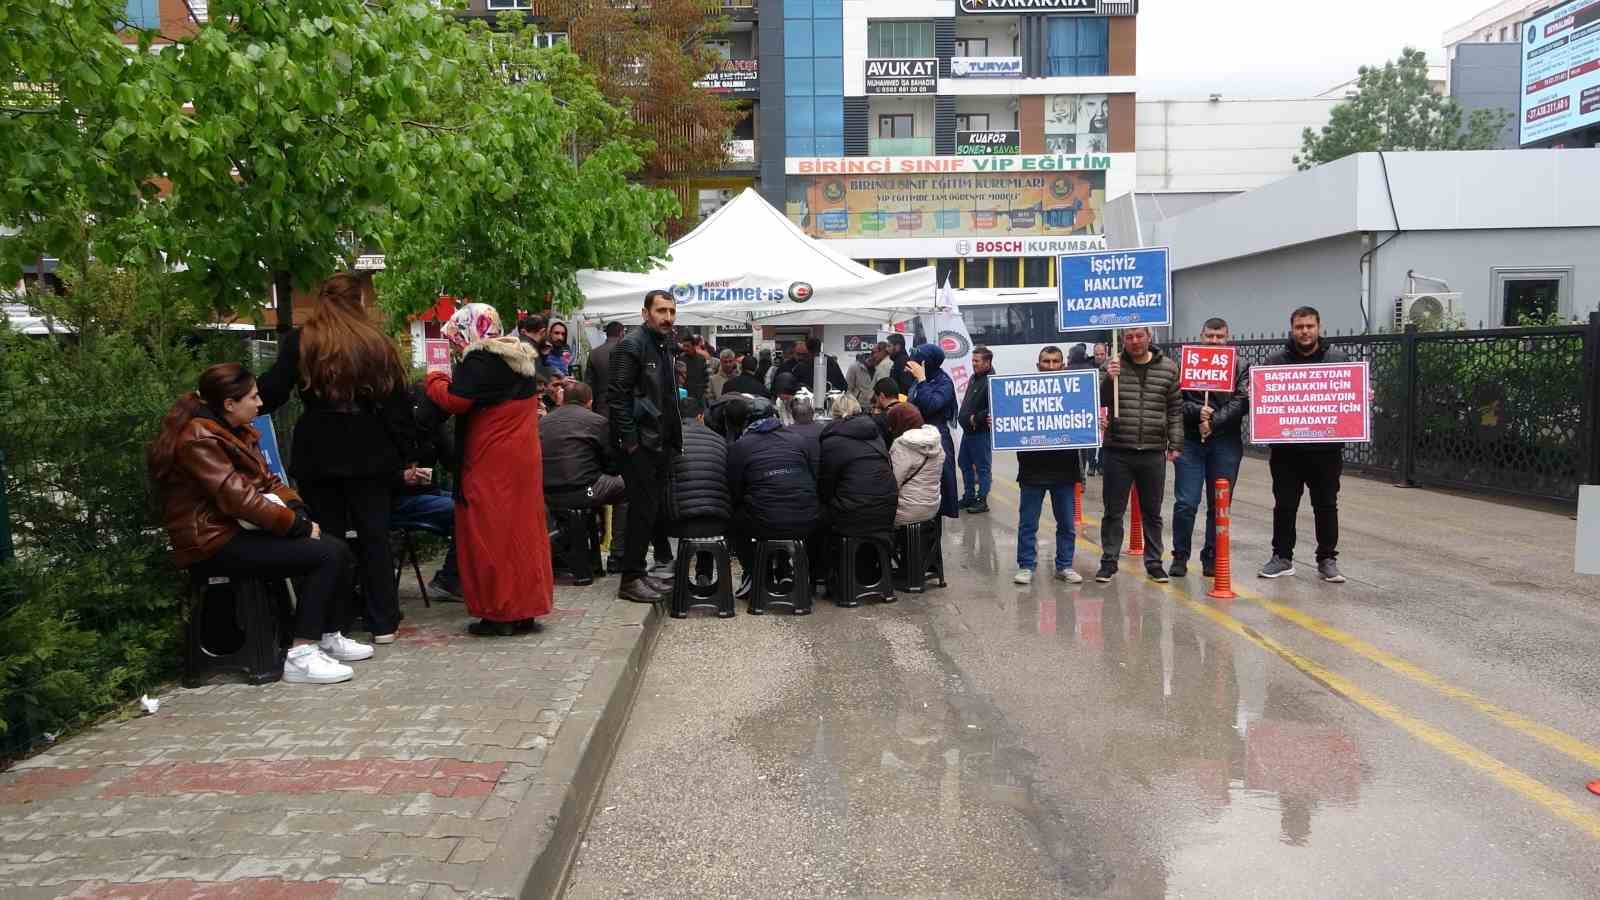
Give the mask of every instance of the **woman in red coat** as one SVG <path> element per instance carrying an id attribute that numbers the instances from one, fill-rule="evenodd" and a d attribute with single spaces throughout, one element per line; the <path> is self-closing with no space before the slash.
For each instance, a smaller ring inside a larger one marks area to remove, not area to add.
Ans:
<path id="1" fill-rule="evenodd" d="M 538 424 L 538 398 L 535 383 L 536 351 L 514 336 L 502 337 L 499 317 L 492 305 L 471 303 L 458 310 L 442 330 L 459 359 L 452 376 L 437 372 L 429 374 L 425 391 L 432 402 L 457 418 L 457 446 L 461 448 L 462 466 L 456 501 L 456 544 L 467 611 L 480 619 L 469 626 L 470 633 L 487 636 L 542 630 L 535 618 L 549 614 L 553 604 L 552 556 L 547 533 Z"/>

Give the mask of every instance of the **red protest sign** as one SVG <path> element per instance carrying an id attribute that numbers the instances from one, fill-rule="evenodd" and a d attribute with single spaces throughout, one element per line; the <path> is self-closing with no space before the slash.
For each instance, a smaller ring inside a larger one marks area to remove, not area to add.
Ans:
<path id="1" fill-rule="evenodd" d="M 440 371 L 448 375 L 451 371 L 450 346 L 448 340 L 438 339 L 427 339 L 425 343 L 426 367 L 429 372 Z"/>
<path id="2" fill-rule="evenodd" d="M 1259 444 L 1282 443 L 1370 442 L 1369 372 L 1366 362 L 1272 366 L 1256 366 L 1251 369 L 1251 441 Z"/>
<path id="3" fill-rule="evenodd" d="M 1183 345 L 1180 354 L 1180 390 L 1232 392 L 1235 385 L 1237 352 L 1234 347 L 1219 345 Z"/>

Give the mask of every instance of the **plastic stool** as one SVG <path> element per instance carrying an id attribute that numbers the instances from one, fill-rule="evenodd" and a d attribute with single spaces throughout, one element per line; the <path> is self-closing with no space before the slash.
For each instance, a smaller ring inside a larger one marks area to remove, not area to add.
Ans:
<path id="1" fill-rule="evenodd" d="M 251 684 L 263 684 L 281 680 L 285 652 L 288 598 L 282 580 L 270 581 L 253 578 L 191 574 L 184 682 L 185 687 L 199 687 L 209 674 L 219 671 L 237 671 Z M 221 635 L 208 633 L 207 624 L 221 625 L 223 621 L 230 622 L 238 639 L 238 645 L 229 649 L 211 645 L 208 641 Z M 229 620 L 207 619 L 225 611 L 224 603 L 232 609 Z"/>
<path id="2" fill-rule="evenodd" d="M 896 602 L 893 581 L 891 534 L 866 536 L 835 535 L 834 548 L 837 553 L 833 594 L 836 605 L 849 608 L 857 607 L 869 599 L 878 599 L 886 603 Z M 870 550 L 875 556 L 874 562 L 877 568 L 877 578 L 869 583 L 862 579 L 861 550 Z"/>
<path id="3" fill-rule="evenodd" d="M 551 509 L 550 514 L 556 525 L 551 534 L 552 550 L 562 568 L 572 573 L 574 586 L 585 586 L 593 583 L 597 560 L 598 544 L 593 537 L 596 520 L 592 509 L 584 508 L 558 509 Z"/>
<path id="4" fill-rule="evenodd" d="M 922 593 L 926 588 L 926 583 L 930 576 L 937 579 L 937 587 L 947 587 L 942 556 L 942 531 L 939 516 L 929 520 L 900 526 L 895 531 L 896 559 L 900 566 L 895 576 L 909 593 Z"/>
<path id="5" fill-rule="evenodd" d="M 722 536 L 699 538 L 679 538 L 678 543 L 674 585 L 670 607 L 670 615 L 675 618 L 685 618 L 692 607 L 715 606 L 720 618 L 730 618 L 736 615 L 732 585 L 731 566 L 728 548 Z M 696 563 L 702 554 L 710 556 L 715 570 L 715 580 L 703 581 L 695 575 Z"/>
<path id="6" fill-rule="evenodd" d="M 757 541 L 749 612 L 753 615 L 763 615 L 771 605 L 789 606 L 795 615 L 806 615 L 812 613 L 812 596 L 808 560 L 803 539 L 772 539 Z M 791 561 L 794 571 L 789 587 L 785 589 L 771 578 L 773 564 L 785 556 Z"/>

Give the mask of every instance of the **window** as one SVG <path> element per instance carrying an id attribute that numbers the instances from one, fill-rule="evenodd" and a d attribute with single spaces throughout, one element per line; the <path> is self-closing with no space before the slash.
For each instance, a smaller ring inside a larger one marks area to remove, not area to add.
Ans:
<path id="1" fill-rule="evenodd" d="M 1023 287 L 1050 287 L 1054 268 L 1055 259 L 1050 257 L 1028 257 L 1024 259 Z"/>
<path id="2" fill-rule="evenodd" d="M 961 312 L 974 343 L 996 346 L 1024 344 L 1059 344 L 1064 349 L 1074 343 L 1092 339 L 1088 333 L 1065 333 L 1058 331 L 1058 315 L 1057 304 L 1050 302 L 986 305 L 962 305 Z M 984 267 L 988 260 L 968 262 L 968 285 L 972 286 L 974 266 Z M 1017 259 L 995 260 L 996 266 L 1007 262 L 1015 272 Z"/>
<path id="3" fill-rule="evenodd" d="M 526 10 L 531 9 L 531 0 L 487 0 L 487 9 L 492 10 Z"/>
<path id="4" fill-rule="evenodd" d="M 1570 287 L 1573 269 L 1567 268 L 1497 268 L 1492 271 L 1494 294 L 1499 300 L 1502 314 L 1501 325 L 1508 327 L 1518 326 L 1523 318 L 1543 319 L 1555 314 L 1567 315 L 1569 307 Z"/>
<path id="5" fill-rule="evenodd" d="M 954 44 L 954 56 L 961 57 L 986 57 L 988 53 L 988 38 L 956 38 Z"/>
<path id="6" fill-rule="evenodd" d="M 936 283 L 941 286 L 948 282 L 953 285 L 957 284 L 959 259 L 953 258 L 940 258 L 935 261 L 936 273 Z"/>
<path id="7" fill-rule="evenodd" d="M 912 114 L 879 114 L 878 119 L 878 138 L 907 138 L 914 137 L 914 118 Z"/>
<path id="8" fill-rule="evenodd" d="M 1108 19 L 1102 17 L 1090 18 L 1050 17 L 1048 21 L 1047 76 L 1099 76 L 1107 74 Z"/>
<path id="9" fill-rule="evenodd" d="M 543 32 L 535 35 L 535 46 L 541 48 L 548 48 L 567 43 L 568 37 L 567 33 L 563 32 Z"/>
<path id="10" fill-rule="evenodd" d="M 993 288 L 1012 288 L 1021 287 L 1021 271 L 1023 264 L 1022 258 L 994 258 L 993 263 Z"/>
<path id="11" fill-rule="evenodd" d="M 127 0 L 125 17 L 130 26 L 143 29 L 156 29 L 160 27 L 160 17 L 158 0 Z"/>
<path id="12" fill-rule="evenodd" d="M 1508 39 L 1508 29 L 1505 27 L 1501 27 L 1499 34 L 1499 42 L 1506 42 Z"/>
<path id="13" fill-rule="evenodd" d="M 989 114 L 956 114 L 956 131 L 989 131 Z"/>
<path id="14" fill-rule="evenodd" d="M 714 54 L 722 61 L 732 60 L 733 45 L 731 40 L 721 39 L 705 40 L 704 45 L 707 50 Z"/>
<path id="15" fill-rule="evenodd" d="M 934 43 L 934 24 L 930 21 L 880 21 L 869 23 L 869 58 L 929 58 L 935 56 Z"/>
<path id="16" fill-rule="evenodd" d="M 875 271 L 884 274 L 897 274 L 901 272 L 901 267 L 902 263 L 900 259 L 875 259 L 872 265 Z"/>

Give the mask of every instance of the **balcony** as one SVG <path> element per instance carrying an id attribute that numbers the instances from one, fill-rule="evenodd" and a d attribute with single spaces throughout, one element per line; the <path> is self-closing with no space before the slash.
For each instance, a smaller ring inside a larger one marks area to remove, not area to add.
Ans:
<path id="1" fill-rule="evenodd" d="M 871 156 L 905 156 L 909 157 L 934 155 L 934 137 L 893 138 L 874 138 L 869 143 L 869 151 Z"/>

